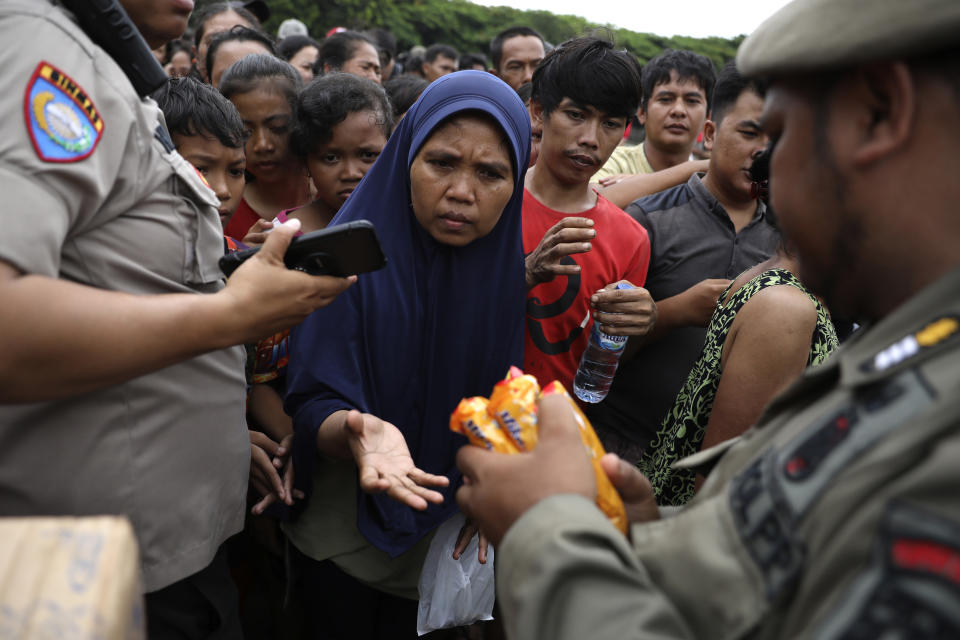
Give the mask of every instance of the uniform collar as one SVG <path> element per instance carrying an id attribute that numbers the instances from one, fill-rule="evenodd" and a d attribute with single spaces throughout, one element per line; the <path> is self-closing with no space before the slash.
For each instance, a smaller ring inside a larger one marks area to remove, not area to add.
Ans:
<path id="1" fill-rule="evenodd" d="M 960 266 L 933 282 L 873 326 L 867 329 L 845 348 L 837 352 L 841 384 L 850 387 L 865 385 L 904 369 L 914 367 L 960 339 Z"/>

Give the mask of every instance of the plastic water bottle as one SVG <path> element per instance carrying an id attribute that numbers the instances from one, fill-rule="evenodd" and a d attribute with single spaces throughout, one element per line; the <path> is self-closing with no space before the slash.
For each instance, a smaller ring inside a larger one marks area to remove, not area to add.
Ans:
<path id="1" fill-rule="evenodd" d="M 599 330 L 599 326 L 595 321 L 587 347 L 582 356 L 573 384 L 574 393 L 581 400 L 588 403 L 597 403 L 603 400 L 608 393 L 620 359 L 627 342 L 627 336 L 611 336 Z M 631 284 L 619 283 L 616 289 L 632 289 Z"/>

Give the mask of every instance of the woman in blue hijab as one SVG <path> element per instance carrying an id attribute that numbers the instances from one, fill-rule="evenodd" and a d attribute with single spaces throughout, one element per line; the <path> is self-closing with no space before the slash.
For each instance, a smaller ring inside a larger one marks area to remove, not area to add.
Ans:
<path id="1" fill-rule="evenodd" d="M 432 83 L 403 119 L 377 161 L 331 223 L 368 219 L 374 223 L 389 263 L 383 270 L 365 275 L 331 305 L 315 313 L 293 332 L 285 409 L 295 422 L 294 465 L 298 485 L 308 496 L 308 505 L 296 521 L 285 524 L 314 626 L 311 637 L 415 637 L 417 581 L 432 532 L 456 511 L 455 490 L 461 481 L 454 454 L 467 440 L 448 429 L 449 416 L 463 396 L 486 395 L 512 364 L 521 365 L 524 330 L 525 277 L 521 227 L 523 180 L 529 154 L 530 130 L 528 114 L 517 94 L 492 74 L 469 71 L 448 75 Z"/>

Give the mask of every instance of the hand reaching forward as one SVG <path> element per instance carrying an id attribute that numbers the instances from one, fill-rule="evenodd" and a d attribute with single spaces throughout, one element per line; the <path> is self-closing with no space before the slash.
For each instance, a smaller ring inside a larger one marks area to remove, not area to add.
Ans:
<path id="1" fill-rule="evenodd" d="M 579 494 L 591 500 L 596 498 L 596 480 L 591 463 L 580 436 L 573 412 L 566 399 L 557 394 L 540 399 L 539 407 L 540 439 L 534 451 L 510 455 L 494 452 L 470 445 L 462 447 L 457 455 L 457 464 L 464 476 L 464 485 L 457 491 L 457 500 L 466 517 L 476 523 L 493 545 L 497 546 L 513 523 L 542 499 L 559 494 Z"/>
<path id="2" fill-rule="evenodd" d="M 364 414 L 352 409 L 346 416 L 344 427 L 351 452 L 358 467 L 360 486 L 363 491 L 370 493 L 385 493 L 390 497 L 415 509 L 425 510 L 429 503 L 442 503 L 443 495 L 427 487 L 446 487 L 450 480 L 444 476 L 434 475 L 423 471 L 415 466 L 402 433 L 392 424 L 370 414 Z"/>

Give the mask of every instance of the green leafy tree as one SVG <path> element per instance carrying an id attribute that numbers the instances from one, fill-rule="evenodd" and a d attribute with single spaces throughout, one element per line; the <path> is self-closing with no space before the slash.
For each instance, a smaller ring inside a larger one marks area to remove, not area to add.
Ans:
<path id="1" fill-rule="evenodd" d="M 331 28 L 339 26 L 355 29 L 384 28 L 395 34 L 401 51 L 414 45 L 449 44 L 463 52 L 474 51 L 488 53 L 490 40 L 501 30 L 514 25 L 527 25 L 541 33 L 548 42 L 556 44 L 568 39 L 600 29 L 608 31 L 618 45 L 633 53 L 643 64 L 666 48 L 688 49 L 707 56 L 719 67 L 733 58 L 744 36 L 728 39 L 716 37 L 707 38 L 677 37 L 670 38 L 597 24 L 578 16 L 553 14 L 547 11 L 524 11 L 506 7 L 486 7 L 462 0 L 267 0 L 273 14 L 265 26 L 273 34 L 283 19 L 294 17 L 304 22 L 314 37 L 320 38 Z M 199 5 L 207 4 L 210 0 L 200 0 Z"/>

